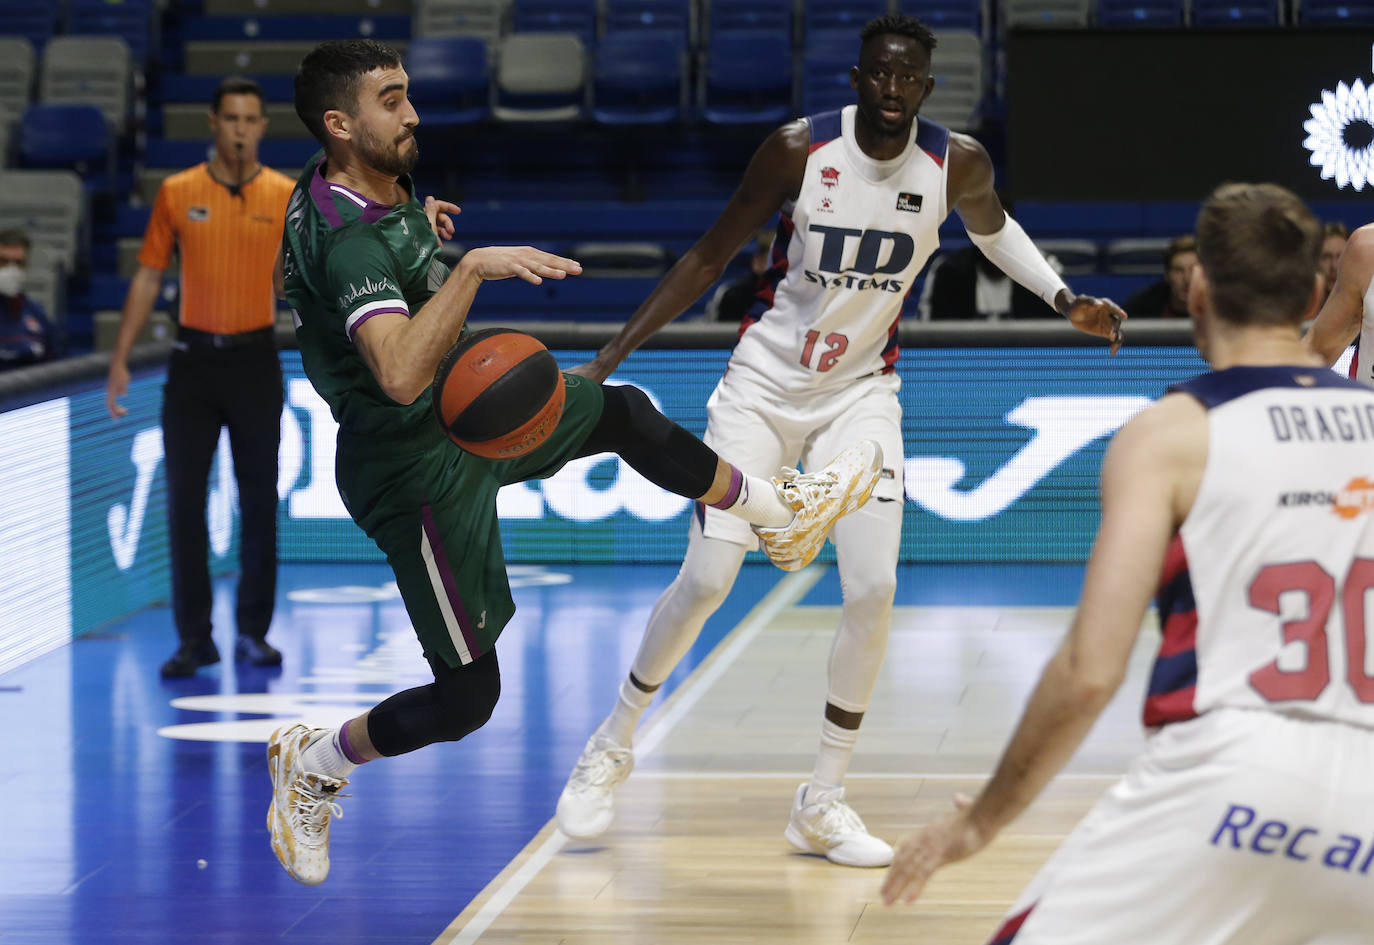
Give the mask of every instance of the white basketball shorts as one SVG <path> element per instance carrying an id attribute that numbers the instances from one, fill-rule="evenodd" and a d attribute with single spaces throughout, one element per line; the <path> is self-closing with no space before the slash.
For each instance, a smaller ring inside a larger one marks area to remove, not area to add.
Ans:
<path id="1" fill-rule="evenodd" d="M 991 942 L 1004 945 L 1369 945 L 1374 942 L 1374 732 L 1335 722 L 1306 720 L 1267 711 L 1221 709 L 1187 722 L 1169 724 L 1150 736 L 1145 751 L 1074 830 L 1024 892 Z"/>

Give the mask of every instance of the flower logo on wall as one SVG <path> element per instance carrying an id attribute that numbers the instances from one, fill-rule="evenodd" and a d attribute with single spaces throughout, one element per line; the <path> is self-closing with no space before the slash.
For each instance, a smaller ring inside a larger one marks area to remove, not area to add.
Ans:
<path id="1" fill-rule="evenodd" d="M 1304 122 L 1303 127 L 1308 134 L 1302 145 L 1310 153 L 1309 164 L 1320 169 L 1321 179 L 1335 181 L 1340 189 L 1350 186 L 1356 191 L 1362 191 L 1367 182 L 1374 187 L 1374 83 L 1367 87 L 1359 78 L 1350 85 L 1338 81 L 1335 91 L 1322 90 L 1321 101 L 1310 105 L 1311 118 Z"/>

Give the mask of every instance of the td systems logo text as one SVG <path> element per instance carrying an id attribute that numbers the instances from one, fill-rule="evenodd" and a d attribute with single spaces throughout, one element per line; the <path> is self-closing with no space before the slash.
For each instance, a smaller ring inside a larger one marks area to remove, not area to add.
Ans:
<path id="1" fill-rule="evenodd" d="M 817 270 L 803 270 L 804 278 L 809 282 L 837 288 L 884 291 L 898 293 L 906 291 L 904 280 L 879 277 L 903 272 L 911 264 L 915 250 L 914 240 L 908 233 L 821 225 L 812 223 L 808 227 L 808 232 L 821 235 L 822 243 Z"/>

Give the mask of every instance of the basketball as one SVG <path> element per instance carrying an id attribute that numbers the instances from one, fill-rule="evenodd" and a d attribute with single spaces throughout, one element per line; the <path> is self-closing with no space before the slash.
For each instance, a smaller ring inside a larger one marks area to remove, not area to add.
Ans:
<path id="1" fill-rule="evenodd" d="M 442 359 L 436 371 L 432 394 L 434 414 L 451 439 L 465 451 L 489 459 L 511 459 L 528 453 L 542 444 L 556 427 L 562 415 L 565 397 L 562 375 L 552 354 L 535 337 L 507 328 L 491 328 L 473 332 L 458 342 Z"/>

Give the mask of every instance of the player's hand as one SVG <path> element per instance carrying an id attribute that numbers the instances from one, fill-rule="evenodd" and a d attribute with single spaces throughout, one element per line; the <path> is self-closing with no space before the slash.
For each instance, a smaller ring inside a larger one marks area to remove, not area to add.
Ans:
<path id="1" fill-rule="evenodd" d="M 578 262 L 528 246 L 495 246 L 474 249 L 465 254 L 460 261 L 460 266 L 484 281 L 517 277 L 536 285 L 541 284 L 544 278 L 562 279 L 569 275 L 579 274 L 583 269 Z"/>
<path id="2" fill-rule="evenodd" d="M 118 398 L 127 394 L 131 376 L 126 364 L 112 360 L 107 377 L 106 394 L 106 406 L 110 416 L 114 419 L 122 418 L 128 414 L 128 410 L 118 403 Z"/>
<path id="3" fill-rule="evenodd" d="M 1078 294 L 1072 301 L 1066 314 L 1070 322 L 1079 330 L 1090 334 L 1108 339 L 1111 344 L 1110 353 L 1114 355 L 1120 348 L 1124 341 L 1122 325 L 1129 315 L 1111 300 Z"/>
<path id="4" fill-rule="evenodd" d="M 442 241 L 452 239 L 455 231 L 452 216 L 461 213 L 461 208 L 450 202 L 437 199 L 429 195 L 425 200 L 425 212 L 430 226 L 436 237 Z"/>
<path id="5" fill-rule="evenodd" d="M 916 900 L 935 871 L 948 864 L 967 858 L 985 847 L 992 837 L 973 822 L 968 815 L 973 801 L 965 795 L 959 794 L 954 799 L 956 810 L 938 817 L 918 832 L 900 843 L 881 889 L 884 904 L 891 905 L 899 901 L 909 903 Z"/>

